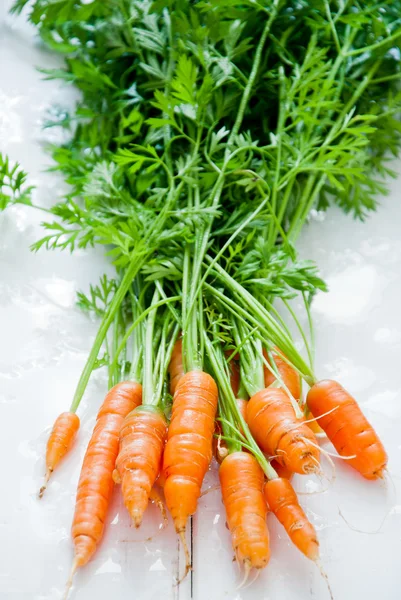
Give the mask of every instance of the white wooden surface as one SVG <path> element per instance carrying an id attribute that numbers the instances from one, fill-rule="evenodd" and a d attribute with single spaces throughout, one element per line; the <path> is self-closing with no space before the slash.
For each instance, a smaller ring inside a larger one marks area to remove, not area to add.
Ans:
<path id="1" fill-rule="evenodd" d="M 58 413 L 67 409 L 97 327 L 74 307 L 76 290 L 84 289 L 108 268 L 100 252 L 31 254 L 28 246 L 40 236 L 40 214 L 26 207 L 15 207 L 0 216 L 0 446 L 2 482 L 0 501 L 0 600 L 59 600 L 72 559 L 69 530 L 80 463 L 107 382 L 101 373 L 94 375 L 79 412 L 83 424 L 78 445 L 58 470 L 42 502 L 36 499 L 44 469 L 43 459 L 48 428 Z M 357 223 L 334 209 L 320 222 L 315 219 L 305 231 L 300 245 L 304 256 L 316 258 L 331 291 L 316 297 L 313 307 L 317 341 L 317 373 L 322 377 L 337 378 L 359 399 L 366 414 L 384 440 L 390 456 L 388 481 L 368 483 L 337 460 L 335 483 L 308 478 L 295 478 L 296 489 L 312 493 L 301 498 L 321 540 L 323 566 L 328 573 L 336 600 L 372 599 L 399 600 L 401 593 L 401 504 L 400 500 L 401 366 L 401 204 L 399 181 L 394 181 L 378 212 L 365 224 Z M 238 573 L 233 558 L 219 492 L 213 491 L 202 498 L 193 525 L 194 572 L 178 589 L 173 583 L 178 566 L 177 542 L 171 526 L 160 534 L 158 513 L 152 506 L 139 533 L 133 530 L 116 493 L 105 538 L 94 560 L 77 576 L 70 600 L 92 599 L 188 600 L 299 600 L 328 598 L 325 584 L 316 568 L 293 548 L 279 525 L 270 520 L 272 555 L 270 565 L 252 586 L 237 591 Z M 44 109 L 52 103 L 65 104 L 73 99 L 73 90 L 42 81 L 34 66 L 50 67 L 58 63 L 52 55 L 39 48 L 30 29 L 21 18 L 17 22 L 6 15 L 8 0 L 0 4 L 0 149 L 22 163 L 36 187 L 35 201 L 49 207 L 62 192 L 61 180 L 42 171 L 50 162 L 43 150 L 40 123 Z M 388 515 L 379 533 L 371 534 L 354 531 L 340 518 L 339 509 L 353 527 L 367 532 L 376 530 Z M 213 466 L 204 488 L 216 484 Z M 330 478 L 330 465 L 324 467 Z"/>

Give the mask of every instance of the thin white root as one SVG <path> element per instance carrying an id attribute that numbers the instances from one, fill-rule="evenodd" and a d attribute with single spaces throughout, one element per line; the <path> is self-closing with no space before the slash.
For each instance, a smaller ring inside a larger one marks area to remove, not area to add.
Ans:
<path id="1" fill-rule="evenodd" d="M 121 484 L 121 478 L 119 473 L 117 469 L 114 469 L 112 475 L 112 476 L 114 483 L 118 485 Z"/>
<path id="2" fill-rule="evenodd" d="M 202 497 L 206 495 L 219 489 L 220 489 L 220 485 L 216 485 L 209 488 L 201 493 L 200 497 Z"/>
<path id="3" fill-rule="evenodd" d="M 222 462 L 224 459 L 228 455 L 228 451 L 227 447 L 221 445 L 221 435 L 219 435 L 217 439 L 217 451 L 218 457 Z"/>
<path id="4" fill-rule="evenodd" d="M 338 510 L 340 516 L 351 530 L 364 534 L 373 535 L 380 533 L 383 527 L 385 522 L 390 514 L 392 514 L 392 512 L 393 508 L 389 509 L 382 520 L 380 526 L 375 530 L 371 531 L 361 530 L 350 524 L 341 511 L 339 507 Z"/>
<path id="5" fill-rule="evenodd" d="M 317 468 L 315 469 L 304 468 L 304 472 L 307 474 L 312 474 L 319 475 L 322 473 L 321 468 L 320 462 L 315 457 L 311 455 L 309 458 L 316 464 Z"/>
<path id="6" fill-rule="evenodd" d="M 320 561 L 319 560 L 315 560 L 317 561 L 314 561 L 327 585 L 328 591 L 330 595 L 331 600 L 334 600 L 334 596 L 332 591 L 328 577 Z"/>
<path id="7" fill-rule="evenodd" d="M 162 525 L 160 529 L 160 530 L 164 530 L 168 525 L 168 520 L 166 508 L 162 499 L 158 491 L 153 488 L 150 493 L 150 499 L 156 504 L 160 511 L 163 521 Z"/>
<path id="8" fill-rule="evenodd" d="M 74 560 L 69 578 L 67 582 L 64 594 L 62 600 L 67 600 L 68 597 L 73 583 L 73 579 L 76 572 L 78 568 L 78 564 L 76 560 Z"/>
<path id="9" fill-rule="evenodd" d="M 252 586 L 254 583 L 258 578 L 261 572 L 261 569 L 257 568 L 259 569 L 255 569 L 255 573 L 253 577 L 250 580 L 242 589 L 244 590 Z"/>
<path id="10" fill-rule="evenodd" d="M 238 591 L 241 589 L 243 589 L 247 582 L 251 569 L 250 561 L 245 559 L 244 564 L 244 576 L 242 580 L 238 586 L 237 585 L 236 591 Z"/>
<path id="11" fill-rule="evenodd" d="M 313 446 L 319 450 L 326 457 L 332 468 L 333 474 L 332 478 L 330 479 L 329 480 L 330 484 L 333 484 L 335 480 L 336 474 L 336 470 L 334 462 L 331 458 L 332 454 L 328 452 L 313 442 L 305 438 L 301 437 L 301 438 L 304 442 L 309 444 Z M 312 456 L 309 458 L 316 461 L 320 468 L 320 463 L 315 459 L 316 458 Z"/>
<path id="12" fill-rule="evenodd" d="M 42 498 L 46 489 L 48 483 L 52 472 L 52 469 L 48 468 L 46 471 L 44 482 L 44 483 L 40 489 L 38 494 L 39 498 Z"/>
<path id="13" fill-rule="evenodd" d="M 186 566 L 185 564 L 185 570 L 183 576 L 178 580 L 176 584 L 177 586 L 181 584 L 181 583 L 186 577 L 189 571 L 192 570 L 191 559 L 185 535 L 185 531 L 180 531 L 179 535 L 181 540 L 182 545 L 184 550 Z"/>
<path id="14" fill-rule="evenodd" d="M 304 424 L 313 423 L 311 422 L 316 422 L 320 419 L 328 415 L 333 412 L 339 408 L 339 406 L 337 406 L 317 417 L 314 417 L 310 419 L 303 421 Z"/>
<path id="15" fill-rule="evenodd" d="M 387 468 L 384 470 L 384 474 L 383 478 L 386 485 L 387 478 L 391 483 L 394 494 L 394 497 L 396 500 L 397 496 L 397 491 L 393 478 Z"/>

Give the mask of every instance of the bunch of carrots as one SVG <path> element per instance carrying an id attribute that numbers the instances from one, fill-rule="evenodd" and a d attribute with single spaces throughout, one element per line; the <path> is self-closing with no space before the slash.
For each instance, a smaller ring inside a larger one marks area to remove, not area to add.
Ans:
<path id="1" fill-rule="evenodd" d="M 234 3 L 230 0 L 148 2 L 99 0 L 89 3 L 43 0 L 16 0 L 15 13 L 30 3 L 30 19 L 48 46 L 66 55 L 64 69 L 45 72 L 48 77 L 72 81 L 82 94 L 74 112 L 48 125 L 70 128 L 70 142 L 51 148 L 58 169 L 71 187 L 66 197 L 49 210 L 56 220 L 44 224 L 46 235 L 33 246 L 60 249 L 103 245 L 116 268 L 115 281 L 105 278 L 86 295 L 79 294 L 79 305 L 102 319 L 69 411 L 57 417 L 47 444 L 45 486 L 72 444 L 80 426 L 77 411 L 93 370 L 107 364 L 110 389 L 98 412 L 96 424 L 83 461 L 72 528 L 74 555 L 71 577 L 91 559 L 101 541 L 114 484 L 120 485 L 124 503 L 136 528 L 140 526 L 150 499 L 169 512 L 186 554 L 186 575 L 191 565 L 186 542 L 187 520 L 194 514 L 213 455 L 219 463 L 220 486 L 235 555 L 247 578 L 250 571 L 266 568 L 270 555 L 266 514 L 273 513 L 298 549 L 320 567 L 317 533 L 299 503 L 291 482 L 292 475 L 322 474 L 320 436 L 327 436 L 341 458 L 368 480 L 384 477 L 388 459 L 382 444 L 353 397 L 336 381 L 321 381 L 314 371 L 311 302 L 316 291 L 327 289 L 312 262 L 298 259 L 295 244 L 313 209 L 324 210 L 333 202 L 362 219 L 375 205 L 375 196 L 383 191 L 382 176 L 391 174 L 386 164 L 388 149 L 397 155 L 400 145 L 399 50 L 401 35 L 398 1 L 385 8 L 373 1 L 338 3 L 276 0 Z M 0 161 L 10 189 L 2 192 L 2 208 L 17 202 L 35 207 L 22 174 Z M 305 331 L 290 301 L 297 295 L 304 303 L 310 336 Z M 287 319 L 299 329 L 306 356 L 297 349 Z"/>
<path id="2" fill-rule="evenodd" d="M 204 477 L 214 454 L 218 463 L 221 492 L 236 559 L 243 568 L 245 582 L 250 571 L 265 568 L 270 558 L 269 537 L 266 518 L 270 511 L 284 527 L 295 546 L 321 569 L 317 533 L 301 507 L 291 483 L 292 474 L 321 474 L 320 450 L 316 433 L 325 434 L 343 459 L 368 480 L 383 478 L 388 458 L 382 444 L 353 397 L 336 381 L 320 381 L 309 371 L 301 373 L 278 346 L 266 341 L 264 327 L 257 334 L 244 319 L 227 312 L 216 316 L 215 309 L 222 307 L 205 293 L 205 321 L 201 329 L 203 354 L 196 353 L 196 362 L 193 368 L 185 351 L 185 335 L 174 296 L 167 296 L 162 287 L 151 284 L 150 304 L 145 309 L 142 298 L 133 296 L 131 308 L 137 331 L 132 340 L 130 374 L 112 386 L 98 412 L 96 424 L 85 455 L 78 485 L 72 531 L 74 558 L 69 587 L 76 569 L 83 567 L 95 553 L 103 534 L 114 484 L 120 485 L 123 499 L 135 527 L 140 527 L 150 499 L 158 504 L 165 519 L 165 502 L 186 553 L 186 575 L 191 565 L 185 534 L 188 520 L 196 511 Z M 74 411 L 59 416 L 49 437 L 46 456 L 46 482 L 71 447 L 80 422 Z M 302 402 L 302 377 L 311 387 Z M 299 355 L 293 345 L 291 351 L 293 359 Z M 228 322 L 231 337 L 227 339 Z M 279 329 L 279 336 L 287 333 Z"/>

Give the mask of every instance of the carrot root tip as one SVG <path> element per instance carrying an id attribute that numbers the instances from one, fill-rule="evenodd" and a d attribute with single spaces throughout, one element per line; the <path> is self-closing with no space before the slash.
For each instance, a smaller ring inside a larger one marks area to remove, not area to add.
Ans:
<path id="1" fill-rule="evenodd" d="M 161 530 L 164 530 L 168 525 L 168 518 L 166 508 L 164 503 L 159 493 L 153 488 L 151 491 L 150 496 L 151 501 L 156 504 L 160 512 L 163 521 L 162 523 Z"/>
<path id="2" fill-rule="evenodd" d="M 184 550 L 185 558 L 185 570 L 183 575 L 177 582 L 177 586 L 185 579 L 187 575 L 192 569 L 190 553 L 188 547 L 185 535 L 185 530 L 180 530 L 179 535 Z"/>
<path id="3" fill-rule="evenodd" d="M 76 572 L 79 566 L 78 561 L 76 558 L 73 563 L 69 578 L 67 582 L 64 595 L 62 600 L 67 600 L 68 597 L 73 583 L 73 579 Z"/>
<path id="4" fill-rule="evenodd" d="M 314 561 L 316 565 L 319 570 L 321 575 L 325 581 L 330 595 L 331 600 L 334 600 L 334 596 L 331 588 L 327 573 L 325 571 L 319 559 L 318 559 Z"/>
<path id="5" fill-rule="evenodd" d="M 212 492 L 216 491 L 220 489 L 220 485 L 216 485 L 207 489 L 200 494 L 200 497 L 203 497 Z"/>
<path id="6" fill-rule="evenodd" d="M 49 467 L 50 468 L 47 468 L 45 476 L 44 483 L 41 487 L 38 494 L 39 498 L 42 498 L 47 487 L 50 477 L 52 473 L 53 469 Z"/>
<path id="7" fill-rule="evenodd" d="M 112 475 L 112 476 L 114 483 L 118 485 L 121 484 L 121 478 L 119 473 L 117 469 L 114 469 Z"/>
<path id="8" fill-rule="evenodd" d="M 238 591 L 242 589 L 246 585 L 251 569 L 251 564 L 249 560 L 245 559 L 243 563 L 244 565 L 244 576 L 239 585 L 237 586 L 236 591 Z"/>

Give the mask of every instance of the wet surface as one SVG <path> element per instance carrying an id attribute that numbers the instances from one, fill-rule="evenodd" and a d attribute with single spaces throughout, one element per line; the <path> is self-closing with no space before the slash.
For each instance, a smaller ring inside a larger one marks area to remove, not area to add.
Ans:
<path id="1" fill-rule="evenodd" d="M 75 448 L 60 467 L 41 502 L 36 498 L 44 470 L 43 456 L 49 428 L 57 415 L 68 408 L 97 327 L 75 307 L 75 295 L 109 269 L 99 251 L 89 251 L 74 255 L 42 251 L 32 255 L 28 246 L 40 236 L 41 215 L 26 207 L 15 207 L 0 215 L 0 431 L 3 485 L 0 501 L 0 600 L 59 600 L 69 573 L 72 555 L 69 531 L 80 464 L 96 413 L 106 389 L 106 376 L 99 371 L 94 375 L 79 411 L 83 424 Z M 382 200 L 382 207 L 363 225 L 333 209 L 324 217 L 314 215 L 299 244 L 303 256 L 316 259 L 331 291 L 317 296 L 313 305 L 316 340 L 316 371 L 321 378 L 337 378 L 355 395 L 384 441 L 390 457 L 388 478 L 383 482 L 366 482 L 341 461 L 335 459 L 335 481 L 330 464 L 324 460 L 324 479 L 295 477 L 294 486 L 302 493 L 301 502 L 318 531 L 324 563 L 336 600 L 373 599 L 397 600 L 400 594 L 401 514 L 400 474 L 401 470 L 401 312 L 399 308 L 401 293 L 400 179 L 391 183 L 391 194 Z M 299 600 L 328 598 L 326 586 L 316 567 L 292 547 L 281 527 L 269 517 L 272 552 L 270 565 L 249 588 L 236 590 L 240 577 L 233 556 L 219 491 L 212 491 L 200 499 L 199 510 L 193 521 L 193 574 L 177 589 L 174 576 L 183 569 L 182 556 L 178 564 L 177 544 L 171 523 L 166 531 L 158 532 L 161 517 L 152 505 L 139 532 L 132 528 L 116 489 L 106 533 L 95 559 L 77 576 L 70 600 L 134 599 L 199 600 Z M 58 61 L 34 41 L 31 30 L 20 18 L 17 26 L 6 14 L 7 1 L 0 8 L 0 148 L 19 161 L 37 187 L 35 202 L 48 207 L 63 191 L 62 181 L 43 171 L 49 160 L 42 148 L 41 118 L 50 104 L 73 102 L 73 91 L 41 80 L 35 66 L 53 67 Z M 216 485 L 216 468 L 214 464 L 204 484 L 205 489 Z M 333 450 L 328 442 L 322 447 Z"/>

